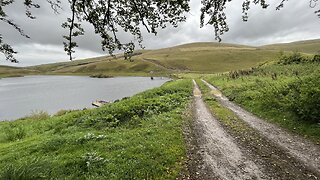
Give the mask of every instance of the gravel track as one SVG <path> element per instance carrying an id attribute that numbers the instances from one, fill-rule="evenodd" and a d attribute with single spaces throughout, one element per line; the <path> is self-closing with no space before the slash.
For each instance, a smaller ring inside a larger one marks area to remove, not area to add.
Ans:
<path id="1" fill-rule="evenodd" d="M 195 81 L 193 81 L 194 85 L 194 98 L 195 120 L 193 126 L 193 130 L 196 137 L 200 155 L 202 158 L 205 168 L 203 168 L 205 172 L 200 172 L 206 174 L 206 179 L 252 179 L 271 179 L 261 172 L 259 167 L 252 161 L 243 154 L 241 150 L 235 142 L 233 137 L 228 134 L 225 131 L 216 119 L 212 115 L 210 111 L 207 108 L 204 102 L 201 97 L 201 92 L 198 87 Z"/>
<path id="2" fill-rule="evenodd" d="M 320 146 L 315 144 L 310 141 L 303 138 L 297 135 L 293 135 L 280 128 L 261 119 L 248 112 L 239 106 L 230 101 L 215 87 L 207 82 L 202 80 L 212 91 L 214 95 L 222 105 L 234 112 L 237 116 L 253 128 L 264 137 L 269 140 L 280 148 L 286 153 L 293 157 L 299 162 L 301 163 L 311 171 L 315 174 L 310 179 L 320 179 Z"/>

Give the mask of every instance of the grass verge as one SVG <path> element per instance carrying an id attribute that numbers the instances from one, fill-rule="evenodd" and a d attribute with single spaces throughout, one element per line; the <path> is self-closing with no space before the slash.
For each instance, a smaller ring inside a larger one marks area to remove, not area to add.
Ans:
<path id="1" fill-rule="evenodd" d="M 183 116 L 192 93 L 192 84 L 190 80 L 179 80 L 165 84 L 159 88 L 153 89 L 124 100 L 97 109 L 69 112 L 44 119 L 28 119 L 11 122 L 0 122 L 0 179 L 71 179 L 75 178 L 80 179 L 176 179 L 184 169 L 186 158 L 186 151 L 183 136 Z"/>

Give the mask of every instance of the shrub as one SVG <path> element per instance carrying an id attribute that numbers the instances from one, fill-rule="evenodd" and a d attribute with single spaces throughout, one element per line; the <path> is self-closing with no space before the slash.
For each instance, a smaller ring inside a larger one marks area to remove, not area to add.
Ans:
<path id="1" fill-rule="evenodd" d="M 100 74 L 94 74 L 89 76 L 92 78 L 112 78 L 114 77 L 110 75 Z"/>
<path id="2" fill-rule="evenodd" d="M 10 141 L 14 141 L 23 139 L 26 135 L 26 133 L 24 129 L 24 128 L 19 125 L 16 125 L 10 124 L 4 128 L 5 139 L 10 142 Z"/>
<path id="3" fill-rule="evenodd" d="M 295 81 L 288 84 L 276 84 L 260 85 L 261 89 L 260 90 L 262 106 L 266 108 L 280 112 L 287 111 L 292 113 L 297 119 L 313 123 L 320 123 L 320 86 L 319 88 L 320 80 L 320 75 L 315 73 L 314 75 L 301 79 L 296 79 Z"/>
<path id="4" fill-rule="evenodd" d="M 278 64 L 286 65 L 291 64 L 298 64 L 309 61 L 310 60 L 306 57 L 302 56 L 302 54 L 297 52 L 292 53 L 294 54 L 288 55 L 282 55 L 279 59 Z"/>
<path id="5" fill-rule="evenodd" d="M 314 56 L 312 60 L 314 62 L 320 62 L 320 54 L 318 54 Z"/>
<path id="6" fill-rule="evenodd" d="M 66 114 L 70 112 L 72 112 L 72 110 L 59 110 L 58 112 L 53 115 L 56 116 L 61 116 Z"/>
<path id="7" fill-rule="evenodd" d="M 25 118 L 36 120 L 44 120 L 49 118 L 50 116 L 47 112 L 43 111 L 33 111 L 30 115 Z"/>
<path id="8" fill-rule="evenodd" d="M 299 81 L 294 82 L 291 86 L 295 86 L 294 87 L 288 95 L 291 96 L 292 104 L 291 102 L 291 107 L 295 114 L 301 119 L 307 121 L 320 123 L 320 86 L 319 88 L 320 80 L 320 75 L 318 74 L 314 74 L 314 75 Z"/>
<path id="9" fill-rule="evenodd" d="M 236 79 L 242 76 L 248 76 L 253 74 L 257 69 L 258 68 L 253 68 L 249 69 L 240 70 L 230 71 L 229 73 L 229 77 L 232 79 Z"/>

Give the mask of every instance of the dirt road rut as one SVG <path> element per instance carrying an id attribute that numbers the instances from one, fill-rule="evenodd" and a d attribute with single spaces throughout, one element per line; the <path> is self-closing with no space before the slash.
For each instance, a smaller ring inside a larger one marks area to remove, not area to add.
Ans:
<path id="1" fill-rule="evenodd" d="M 212 91 L 214 95 L 221 104 L 232 111 L 242 120 L 271 142 L 273 143 L 283 151 L 293 157 L 297 162 L 302 164 L 308 169 L 313 172 L 314 175 L 310 176 L 310 179 L 319 179 L 320 175 L 320 149 L 319 145 L 316 145 L 311 142 L 296 135 L 293 135 L 276 126 L 265 121 L 257 117 L 243 109 L 237 105 L 229 101 L 218 89 L 207 82 L 202 80 Z"/>
<path id="2" fill-rule="evenodd" d="M 210 177 L 216 179 L 270 179 L 261 172 L 255 163 L 248 159 L 246 157 L 241 151 L 239 147 L 234 142 L 233 138 L 225 132 L 216 119 L 210 113 L 201 97 L 201 93 L 195 81 L 193 81 L 194 85 L 194 96 L 195 113 L 196 119 L 194 123 L 194 130 L 196 134 L 198 141 L 199 150 L 207 170 L 207 178 Z"/>

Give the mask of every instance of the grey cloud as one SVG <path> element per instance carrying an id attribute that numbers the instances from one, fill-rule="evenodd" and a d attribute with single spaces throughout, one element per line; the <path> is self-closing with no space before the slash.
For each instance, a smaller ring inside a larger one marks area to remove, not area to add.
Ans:
<path id="1" fill-rule="evenodd" d="M 17 55 L 17 59 L 21 62 L 17 64 L 14 64 L 16 66 L 29 66 L 37 64 L 43 64 L 57 62 L 64 62 L 69 61 L 64 51 L 61 50 L 61 46 L 57 45 L 46 45 L 33 43 L 29 44 L 18 45 L 16 48 L 19 52 L 20 51 L 24 53 L 18 53 Z M 74 57 L 81 59 L 83 58 L 87 58 L 101 56 L 102 54 L 91 51 L 86 49 L 78 48 L 78 49 L 74 55 Z M 13 64 L 8 63 L 4 63 L 7 65 L 13 65 Z"/>
<path id="2" fill-rule="evenodd" d="M 320 19 L 316 17 L 314 13 L 315 9 L 310 8 L 308 1 L 301 1 L 297 2 L 291 1 L 286 2 L 285 6 L 286 7 L 279 11 L 276 11 L 275 8 L 279 2 L 277 1 L 272 1 L 271 5 L 268 9 L 264 10 L 260 8 L 256 8 L 252 9 L 249 13 L 249 22 L 240 22 L 234 15 L 241 17 L 241 11 L 234 13 L 229 22 L 231 30 L 227 33 L 225 37 L 226 41 L 241 43 L 244 43 L 252 45 L 259 45 L 273 43 L 284 42 L 307 39 L 314 38 L 319 38 L 320 34 L 317 33 L 317 29 L 319 29 L 320 23 Z M 304 37 L 298 36 L 296 34 L 304 34 Z"/>
<path id="3" fill-rule="evenodd" d="M 315 9 L 310 8 L 307 0 L 303 1 L 289 1 L 285 3 L 285 8 L 280 11 L 274 10 L 279 1 L 273 0 L 269 1 L 271 5 L 267 10 L 263 10 L 258 6 L 253 6 L 249 13 L 250 17 L 248 22 L 242 22 L 241 15 L 242 10 L 241 5 L 242 1 L 233 0 L 228 6 L 226 11 L 230 28 L 229 32 L 222 36 L 223 42 L 254 45 L 260 45 L 272 43 L 284 42 L 316 38 L 320 38 L 319 30 L 320 24 L 320 19 L 313 13 Z M 31 40 L 22 37 L 10 27 L 0 23 L 0 32 L 5 36 L 5 40 L 11 44 L 19 51 L 18 57 L 22 65 L 41 64 L 51 62 L 66 60 L 67 58 L 63 50 L 62 37 L 66 32 L 61 25 L 69 14 L 69 8 L 66 4 L 61 14 L 55 15 L 48 5 L 44 1 L 40 1 L 42 8 L 33 11 L 34 15 L 38 17 L 35 21 L 26 18 L 23 5 L 11 7 L 8 11 L 9 15 L 31 36 Z M 157 37 L 144 31 L 144 40 L 143 45 L 148 49 L 154 49 L 167 47 L 185 43 L 205 41 L 215 41 L 213 27 L 207 26 L 200 28 L 200 9 L 201 5 L 199 0 L 191 0 L 191 12 L 187 14 L 187 21 L 183 23 L 177 28 L 169 27 L 158 32 Z M 81 58 L 106 54 L 106 52 L 101 52 L 100 41 L 98 36 L 94 34 L 90 25 L 86 24 L 84 26 L 87 31 L 85 36 L 77 39 L 80 47 L 77 52 L 76 57 Z M 119 36 L 121 39 L 129 41 L 133 37 L 120 31 Z M 4 57 L 0 54 L 0 64 L 5 64 Z"/>

